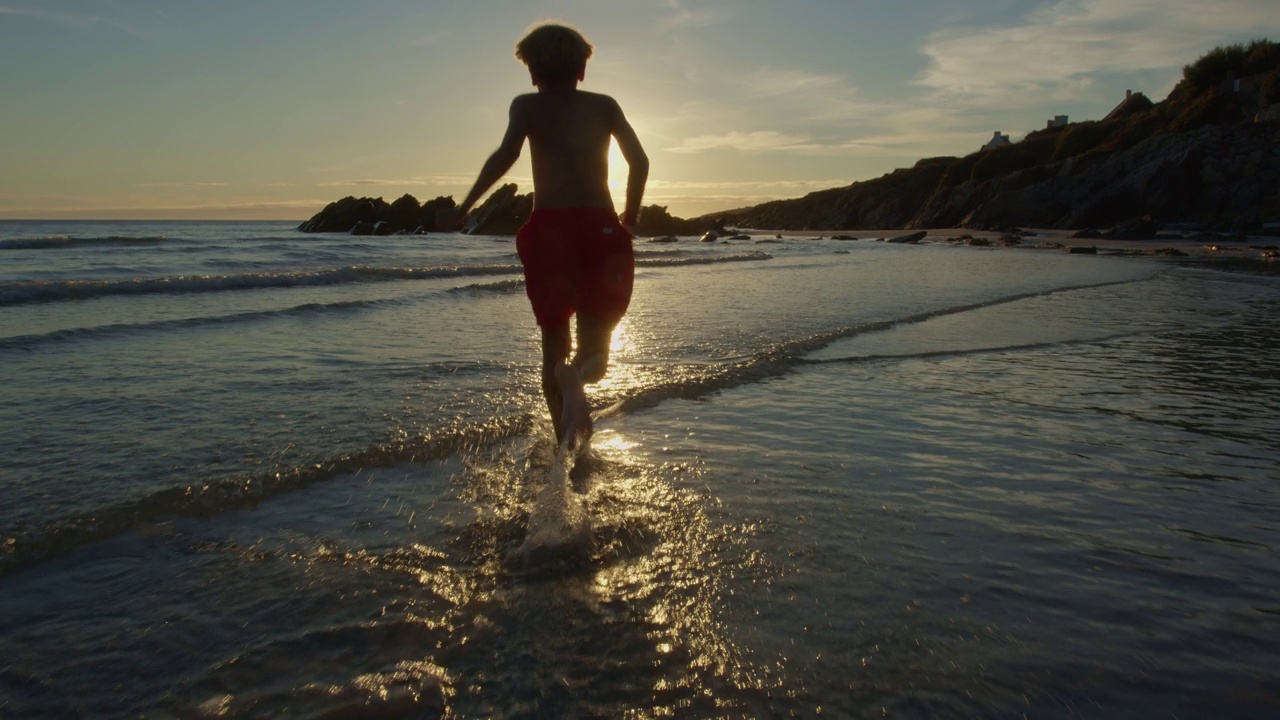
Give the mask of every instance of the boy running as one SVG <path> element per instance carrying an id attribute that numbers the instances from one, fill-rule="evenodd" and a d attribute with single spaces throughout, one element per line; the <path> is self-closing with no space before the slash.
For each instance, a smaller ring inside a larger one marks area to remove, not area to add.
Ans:
<path id="1" fill-rule="evenodd" d="M 528 222 L 517 232 L 517 249 L 524 268 L 527 294 L 542 334 L 542 387 L 559 444 L 567 447 L 590 436 L 592 426 L 584 385 L 604 378 L 613 331 L 625 312 L 631 296 L 634 265 L 631 241 L 649 169 L 647 156 L 617 102 L 609 96 L 577 90 L 593 48 L 576 29 L 546 23 L 530 31 L 517 45 L 515 54 L 527 67 L 538 92 L 517 96 L 510 105 L 508 127 L 498 148 L 487 160 L 461 206 L 443 215 L 442 229 L 456 230 L 481 196 L 510 169 L 519 156 L 525 139 L 529 139 L 534 183 L 534 208 Z M 608 185 L 608 154 L 610 138 L 614 138 L 629 167 L 624 213 L 618 219 Z M 572 362 L 569 318 L 576 313 L 576 347 Z"/>

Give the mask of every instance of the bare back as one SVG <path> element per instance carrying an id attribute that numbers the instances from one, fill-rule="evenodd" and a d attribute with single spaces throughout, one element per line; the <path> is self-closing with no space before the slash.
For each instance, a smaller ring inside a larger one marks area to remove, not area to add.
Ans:
<path id="1" fill-rule="evenodd" d="M 534 181 L 534 203 L 540 208 L 583 207 L 613 208 L 613 203 L 608 184 L 608 154 L 610 139 L 613 135 L 632 134 L 616 102 L 608 96 L 574 89 L 555 89 L 520 96 L 513 102 L 512 117 L 521 116 L 525 124 L 525 135 L 529 140 Z M 620 123 L 625 129 L 620 133 Z"/>
<path id="2" fill-rule="evenodd" d="M 516 161 L 526 140 L 530 143 L 534 181 L 534 203 L 536 208 L 614 208 L 608 184 L 608 162 L 610 138 L 615 139 L 628 168 L 625 208 L 623 215 L 631 225 L 636 221 L 648 174 L 649 162 L 638 138 L 615 100 L 609 96 L 576 90 L 576 82 L 540 85 L 537 93 L 517 96 L 510 105 L 508 126 L 499 147 L 486 161 L 479 176 L 452 221 L 460 226 L 461 220 L 480 198 Z"/>

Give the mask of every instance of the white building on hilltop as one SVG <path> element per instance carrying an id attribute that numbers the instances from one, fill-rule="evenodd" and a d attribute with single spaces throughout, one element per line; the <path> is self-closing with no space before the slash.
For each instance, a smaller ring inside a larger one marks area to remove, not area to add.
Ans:
<path id="1" fill-rule="evenodd" d="M 998 147 L 1010 145 L 1012 144 L 1008 135 L 1003 134 L 999 131 L 994 131 L 993 136 L 986 144 L 981 147 L 981 150 L 989 150 Z"/>

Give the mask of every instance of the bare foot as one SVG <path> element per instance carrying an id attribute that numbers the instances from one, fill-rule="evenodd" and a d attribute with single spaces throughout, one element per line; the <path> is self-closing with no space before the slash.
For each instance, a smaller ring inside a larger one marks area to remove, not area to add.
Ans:
<path id="1" fill-rule="evenodd" d="M 591 408 L 585 395 L 584 385 L 578 371 L 569 364 L 562 364 L 556 370 L 556 377 L 563 400 L 561 415 L 561 426 L 563 433 L 561 444 L 567 448 L 584 445 L 594 430 L 590 413 Z"/>

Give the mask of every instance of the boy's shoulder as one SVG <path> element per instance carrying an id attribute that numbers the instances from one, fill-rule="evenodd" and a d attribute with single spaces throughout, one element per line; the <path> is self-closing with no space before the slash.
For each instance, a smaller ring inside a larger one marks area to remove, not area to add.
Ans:
<path id="1" fill-rule="evenodd" d="M 526 106 L 541 103 L 553 104 L 565 101 L 565 96 L 539 92 L 519 94 L 513 99 L 513 103 Z M 592 103 L 609 106 L 617 106 L 617 101 L 612 97 L 605 94 L 581 90 L 576 90 L 573 95 L 577 101 L 585 100 Z"/>
<path id="2" fill-rule="evenodd" d="M 616 104 L 616 101 L 611 96 L 601 93 L 579 90 L 578 93 L 591 99 L 594 101 L 612 104 Z"/>

